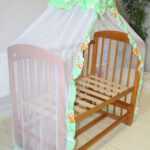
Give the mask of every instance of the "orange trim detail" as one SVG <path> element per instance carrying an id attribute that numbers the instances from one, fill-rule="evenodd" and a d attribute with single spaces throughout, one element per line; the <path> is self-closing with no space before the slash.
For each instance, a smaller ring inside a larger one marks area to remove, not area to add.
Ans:
<path id="1" fill-rule="evenodd" d="M 78 68 L 82 69 L 83 68 L 83 64 L 80 62 L 79 61 L 77 65 L 78 67 Z"/>
<path id="2" fill-rule="evenodd" d="M 139 51 L 137 49 L 133 49 L 133 53 L 137 55 L 139 54 Z"/>
<path id="3" fill-rule="evenodd" d="M 116 18 L 117 14 L 118 13 L 112 13 L 111 16 L 115 18 Z"/>
<path id="4" fill-rule="evenodd" d="M 73 114 L 72 113 L 68 115 L 70 123 L 74 123 L 75 122 L 75 118 Z"/>
<path id="5" fill-rule="evenodd" d="M 82 50 L 85 50 L 87 47 L 83 42 L 82 45 Z"/>

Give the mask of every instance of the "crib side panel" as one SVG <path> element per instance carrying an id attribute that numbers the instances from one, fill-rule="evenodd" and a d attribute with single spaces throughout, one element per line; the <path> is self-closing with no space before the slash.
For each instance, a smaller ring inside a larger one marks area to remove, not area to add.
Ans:
<path id="1" fill-rule="evenodd" d="M 23 150 L 58 150 L 62 150 L 66 149 L 66 131 L 65 116 L 66 112 L 65 103 L 65 94 L 64 71 L 64 67 L 63 63 L 59 58 L 40 48 L 29 45 L 16 45 L 8 48 L 9 66 L 10 78 L 11 92 L 13 108 L 13 126 L 14 146 L 15 146 Z"/>

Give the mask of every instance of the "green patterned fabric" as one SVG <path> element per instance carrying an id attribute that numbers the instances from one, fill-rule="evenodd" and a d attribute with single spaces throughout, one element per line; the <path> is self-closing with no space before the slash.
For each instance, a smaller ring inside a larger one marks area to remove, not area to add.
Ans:
<path id="1" fill-rule="evenodd" d="M 68 9 L 70 9 L 75 5 L 76 5 L 80 6 L 83 11 L 86 11 L 90 8 L 95 8 L 96 12 L 99 13 L 104 13 L 105 11 L 106 5 L 102 3 L 104 2 L 101 0 L 50 0 L 49 5 L 50 6 L 52 6 L 58 8 L 62 8 L 70 10 Z"/>
<path id="2" fill-rule="evenodd" d="M 70 82 L 70 87 L 69 98 L 70 100 L 68 104 L 67 115 L 67 119 L 68 117 L 67 121 L 68 135 L 67 139 L 68 137 L 67 144 L 67 150 L 71 150 L 74 149 L 75 143 L 74 137 L 75 135 L 75 128 L 76 126 L 74 118 L 74 109 L 73 111 L 75 96 L 76 98 L 76 89 L 75 82 L 76 81 L 72 80 Z M 72 115 L 73 119 L 73 120 L 72 122 L 69 118 L 69 115 Z"/>

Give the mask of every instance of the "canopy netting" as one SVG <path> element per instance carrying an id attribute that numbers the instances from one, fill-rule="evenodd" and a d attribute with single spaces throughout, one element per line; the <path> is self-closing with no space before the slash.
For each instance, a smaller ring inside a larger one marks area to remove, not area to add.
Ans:
<path id="1" fill-rule="evenodd" d="M 65 129 L 65 137 L 59 137 L 57 126 L 58 122 L 55 118 L 54 122 L 55 127 L 53 127 L 54 132 L 49 136 L 50 141 L 55 136 L 53 143 L 55 150 L 60 150 L 57 142 L 58 138 L 62 138 L 66 150 L 73 150 L 75 145 L 74 134 L 75 136 L 75 125 L 74 112 L 73 108 L 76 94 L 75 79 L 78 78 L 81 73 L 83 66 L 84 61 L 82 52 L 88 48 L 88 44 L 93 37 L 95 31 L 112 30 L 119 31 L 127 33 L 131 45 L 135 54 L 135 58 L 137 55 L 141 63 L 139 69 L 140 74 L 141 72 L 141 78 L 138 92 L 136 108 L 136 113 L 139 107 L 139 103 L 138 99 L 142 83 L 142 78 L 143 66 L 145 51 L 145 47 L 144 43 L 141 39 L 133 30 L 127 23 L 122 16 L 118 13 L 117 9 L 113 0 L 54 0 L 50 0 L 49 7 L 13 44 L 29 44 L 37 46 L 42 48 L 52 53 L 61 59 L 64 63 L 65 75 L 64 81 L 65 81 L 65 103 L 60 107 L 64 107 L 66 112 L 66 116 L 64 119 L 66 124 L 61 127 Z M 15 142 L 15 150 L 19 150 L 19 146 Z M 135 68 L 134 64 L 132 68 L 132 72 L 134 75 Z M 33 150 L 39 150 L 37 147 L 33 145 Z M 107 40 L 105 44 L 106 54 L 107 52 Z M 47 130 L 48 132 L 50 127 L 46 125 Z M 45 149 L 41 145 L 40 149 L 41 150 Z M 125 68 L 129 65 L 127 64 L 123 67 Z M 52 80 L 57 80 L 57 76 Z M 43 127 L 39 125 L 39 130 Z M 24 137 L 24 142 L 26 142 L 26 137 Z M 128 52 L 126 55 L 128 60 Z M 105 60 L 102 64 L 105 65 Z M 57 91 L 57 87 L 54 89 Z M 57 95 L 57 92 L 53 93 Z M 55 104 L 53 107 L 57 107 Z M 130 49 L 130 46 L 127 47 Z M 133 79 L 130 80 L 133 81 Z"/>

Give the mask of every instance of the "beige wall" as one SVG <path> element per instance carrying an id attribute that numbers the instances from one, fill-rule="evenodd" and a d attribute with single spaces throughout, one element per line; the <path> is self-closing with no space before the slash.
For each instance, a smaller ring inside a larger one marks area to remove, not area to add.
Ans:
<path id="1" fill-rule="evenodd" d="M 150 72 L 150 5 L 149 8 L 147 8 L 148 17 L 145 24 L 146 24 L 147 27 L 149 27 L 148 32 L 148 37 L 146 43 L 146 51 L 145 64 L 145 71 Z"/>
<path id="2" fill-rule="evenodd" d="M 47 8 L 49 0 L 0 0 L 0 52 L 6 52 L 8 45 L 12 42 L 29 26 L 35 19 L 39 17 L 40 14 Z"/>

